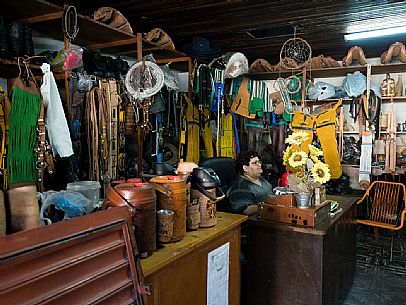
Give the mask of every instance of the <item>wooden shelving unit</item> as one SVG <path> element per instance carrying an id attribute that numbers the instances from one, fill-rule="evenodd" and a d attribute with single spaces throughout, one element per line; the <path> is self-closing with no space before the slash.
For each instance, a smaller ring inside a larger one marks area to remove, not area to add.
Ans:
<path id="1" fill-rule="evenodd" d="M 350 73 L 355 73 L 353 72 L 359 71 L 366 74 L 366 66 L 351 66 L 349 67 L 326 68 L 320 69 L 307 69 L 307 77 L 311 76 L 313 78 L 325 78 L 345 76 Z M 245 74 L 248 78 L 256 80 L 273 80 L 279 77 L 288 77 L 292 75 L 302 73 L 302 70 L 288 70 L 290 71 L 274 72 L 251 73 Z M 371 74 L 373 75 L 391 73 L 397 73 L 406 72 L 406 63 L 394 63 L 393 64 L 377 65 L 372 65 L 371 70 Z"/>

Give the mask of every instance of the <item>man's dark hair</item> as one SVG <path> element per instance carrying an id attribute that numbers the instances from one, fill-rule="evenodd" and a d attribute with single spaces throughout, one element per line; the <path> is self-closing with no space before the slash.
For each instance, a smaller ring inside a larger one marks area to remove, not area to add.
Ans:
<path id="1" fill-rule="evenodd" d="M 253 151 L 244 151 L 237 155 L 235 165 L 236 163 L 236 169 L 241 175 L 244 174 L 244 170 L 243 167 L 244 165 L 249 166 L 250 160 L 253 158 L 258 157 L 260 160 L 260 157 L 257 152 Z"/>

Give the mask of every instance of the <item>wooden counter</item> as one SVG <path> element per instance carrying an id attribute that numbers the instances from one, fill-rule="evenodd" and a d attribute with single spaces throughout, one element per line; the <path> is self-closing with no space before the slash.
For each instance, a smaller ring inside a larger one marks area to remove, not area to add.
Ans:
<path id="1" fill-rule="evenodd" d="M 343 210 L 333 218 L 329 218 L 314 228 L 296 226 L 278 222 L 250 218 L 248 222 L 248 296 L 249 304 L 262 305 L 270 304 L 275 305 L 336 305 L 341 303 L 352 283 L 353 276 L 355 272 L 356 252 L 356 225 L 355 221 L 356 211 L 354 204 L 357 199 L 356 197 L 347 197 L 329 196 L 328 199 L 337 200 Z"/>
<path id="2" fill-rule="evenodd" d="M 240 305 L 240 224 L 248 218 L 242 215 L 223 213 L 218 213 L 218 224 L 210 228 L 200 228 L 196 231 L 187 232 L 185 238 L 179 242 L 166 244 L 148 258 L 141 260 L 145 283 L 152 283 L 152 292 L 149 298 L 149 305 L 206 305 L 207 261 L 208 253 L 228 242 L 230 243 L 229 278 L 229 305 Z"/>

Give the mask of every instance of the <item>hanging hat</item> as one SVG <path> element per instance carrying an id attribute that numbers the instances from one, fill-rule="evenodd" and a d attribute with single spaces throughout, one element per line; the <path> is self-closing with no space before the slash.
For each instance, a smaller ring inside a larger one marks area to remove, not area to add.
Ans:
<path id="1" fill-rule="evenodd" d="M 133 98 L 137 100 L 141 100 L 150 97 L 154 95 L 160 91 L 164 84 L 164 75 L 160 67 L 154 63 L 150 61 L 142 61 L 133 65 L 128 71 L 125 78 L 125 85 L 129 93 Z"/>
<path id="2" fill-rule="evenodd" d="M 226 63 L 225 74 L 225 78 L 235 78 L 243 74 L 248 73 L 249 66 L 248 65 L 248 61 L 244 54 L 243 54 L 239 52 L 229 52 L 224 55 L 224 60 L 222 60 Z"/>
<path id="3" fill-rule="evenodd" d="M 183 46 L 183 49 L 187 55 L 201 59 L 212 59 L 218 56 L 220 52 L 220 48 L 216 46 L 211 45 L 209 41 L 205 38 L 199 37 L 193 37 L 193 42 L 194 43 Z"/>

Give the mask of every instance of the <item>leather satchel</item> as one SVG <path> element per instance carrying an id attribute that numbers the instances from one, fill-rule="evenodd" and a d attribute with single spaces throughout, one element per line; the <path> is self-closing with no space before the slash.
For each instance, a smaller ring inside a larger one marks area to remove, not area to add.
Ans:
<path id="1" fill-rule="evenodd" d="M 94 12 L 93 19 L 108 25 L 112 27 L 128 33 L 133 35 L 133 31 L 130 24 L 126 18 L 124 17 L 122 13 L 115 9 L 111 7 L 102 7 L 100 8 Z"/>
<path id="2" fill-rule="evenodd" d="M 164 49 L 175 50 L 175 46 L 172 40 L 166 32 L 159 28 L 155 28 L 145 34 L 144 39 L 145 41 L 154 43 Z"/>

